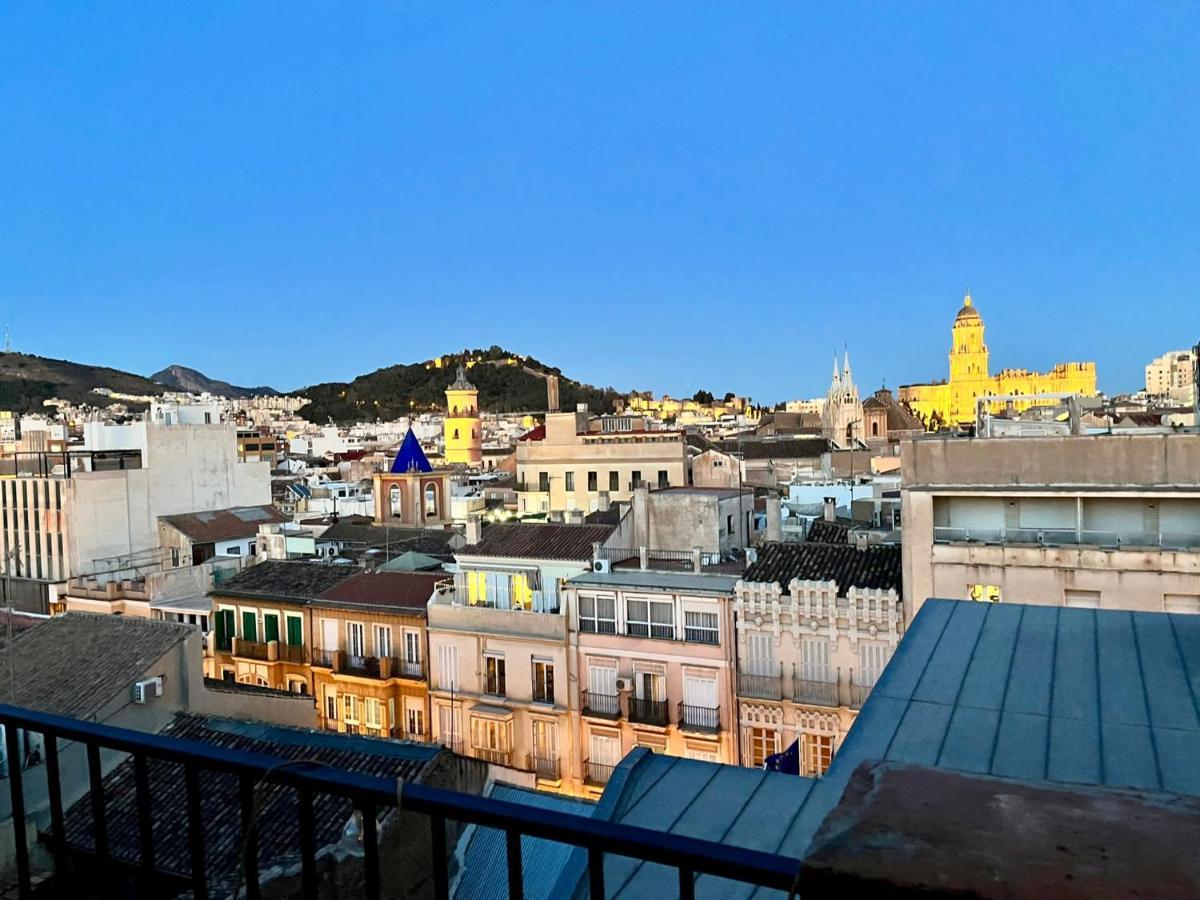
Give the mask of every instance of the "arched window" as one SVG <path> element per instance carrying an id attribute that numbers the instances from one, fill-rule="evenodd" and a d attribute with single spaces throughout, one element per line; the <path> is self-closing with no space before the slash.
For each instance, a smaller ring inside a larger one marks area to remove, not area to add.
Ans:
<path id="1" fill-rule="evenodd" d="M 456 406 L 452 407 L 452 414 L 457 416 L 458 412 L 458 408 L 459 407 Z"/>
<path id="2" fill-rule="evenodd" d="M 878 421 L 872 421 L 872 436 L 878 436 L 879 432 L 879 425 Z"/>
<path id="3" fill-rule="evenodd" d="M 456 429 L 453 432 L 453 439 L 458 441 L 459 437 L 459 431 L 460 430 Z"/>
<path id="4" fill-rule="evenodd" d="M 431 483 L 426 485 L 424 492 L 424 511 L 426 516 L 437 516 L 439 512 L 438 506 L 437 486 Z"/>
<path id="5" fill-rule="evenodd" d="M 401 516 L 401 491 L 399 485 L 392 485 L 389 492 L 390 513 L 395 517 Z"/>

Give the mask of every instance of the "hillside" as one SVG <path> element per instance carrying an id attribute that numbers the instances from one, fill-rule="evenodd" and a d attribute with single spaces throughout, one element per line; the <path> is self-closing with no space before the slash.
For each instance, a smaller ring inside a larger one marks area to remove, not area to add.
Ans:
<path id="1" fill-rule="evenodd" d="M 173 364 L 150 376 L 150 380 L 173 390 L 195 393 L 208 393 L 234 399 L 256 396 L 277 396 L 279 392 L 269 387 L 238 387 L 227 382 L 209 378 L 197 370 L 184 366 Z"/>
<path id="2" fill-rule="evenodd" d="M 337 382 L 314 385 L 294 392 L 309 398 L 310 402 L 299 410 L 300 415 L 312 422 L 324 422 L 330 419 L 340 423 L 391 419 L 417 412 L 444 409 L 446 387 L 454 380 L 457 365 L 471 362 L 467 377 L 479 390 L 480 409 L 491 412 L 543 411 L 547 407 L 546 375 L 555 374 L 560 376 L 560 405 L 563 410 L 573 409 L 577 403 L 586 402 L 594 412 L 610 412 L 618 393 L 611 388 L 601 389 L 565 378 L 560 370 L 533 359 L 494 346 L 486 350 L 468 350 L 442 357 L 440 368 L 432 361 L 387 367 L 359 377 L 348 383 Z"/>
<path id="3" fill-rule="evenodd" d="M 44 400 L 54 397 L 65 399 L 77 404 L 104 406 L 114 401 L 94 392 L 94 388 L 106 388 L 115 392 L 141 396 L 162 394 L 163 387 L 141 376 L 114 369 L 19 353 L 0 353 L 0 409 L 23 413 L 42 409 Z"/>

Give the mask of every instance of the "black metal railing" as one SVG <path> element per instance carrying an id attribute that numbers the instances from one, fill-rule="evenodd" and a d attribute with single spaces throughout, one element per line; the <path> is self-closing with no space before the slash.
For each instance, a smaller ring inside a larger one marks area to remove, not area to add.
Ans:
<path id="1" fill-rule="evenodd" d="M 560 760 L 555 756 L 543 752 L 527 754 L 526 768 L 534 773 L 538 779 L 549 781 L 558 781 L 561 777 L 561 769 Z"/>
<path id="2" fill-rule="evenodd" d="M 871 690 L 871 685 L 858 684 L 854 682 L 852 674 L 849 686 L 849 705 L 851 709 L 860 710 L 864 705 Z"/>
<path id="3" fill-rule="evenodd" d="M 620 700 L 619 695 L 613 694 L 606 694 L 584 690 L 581 694 L 581 703 L 583 715 L 616 720 L 621 717 Z"/>
<path id="4" fill-rule="evenodd" d="M 255 786 L 263 780 L 296 791 L 299 811 L 296 822 L 302 896 L 316 898 L 319 881 L 313 800 L 319 793 L 349 800 L 362 813 L 363 897 L 381 896 L 378 817 L 397 807 L 429 817 L 431 838 L 432 895 L 439 900 L 449 898 L 451 849 L 447 839 L 447 821 L 501 829 L 506 833 L 508 897 L 523 897 L 522 835 L 570 844 L 587 850 L 587 875 L 591 897 L 605 897 L 604 857 L 616 854 L 677 869 L 680 897 L 694 898 L 696 876 L 705 874 L 786 892 L 794 885 L 800 862 L 794 858 L 429 786 L 362 774 L 318 763 L 295 761 L 287 765 L 270 755 L 98 724 L 0 704 L 9 760 L 20 759 L 20 731 L 43 735 L 50 816 L 48 843 L 55 856 L 55 876 L 62 892 L 71 889 L 59 759 L 59 741 L 78 742 L 86 749 L 93 821 L 93 859 L 102 871 L 135 871 L 126 862 L 109 854 L 107 805 L 100 762 L 102 749 L 133 756 L 141 871 L 148 879 L 174 874 L 156 867 L 148 766 L 151 759 L 181 764 L 186 790 L 187 840 L 191 859 L 190 886 L 196 900 L 207 899 L 210 873 L 205 871 L 205 820 L 201 806 L 200 772 L 222 772 L 238 777 L 241 787 L 242 874 L 249 898 L 259 897 Z M 15 827 L 12 832 L 19 897 L 33 897 L 31 862 L 25 827 Z M 25 772 L 14 764 L 8 777 L 13 822 L 26 821 Z M 584 764 L 592 783 L 607 783 L 614 767 Z"/>
<path id="5" fill-rule="evenodd" d="M 412 679 L 424 679 L 424 674 L 423 664 L 419 661 L 411 661 L 396 657 L 391 657 L 391 676 Z"/>
<path id="6" fill-rule="evenodd" d="M 663 726 L 668 725 L 668 703 L 664 700 L 660 701 L 630 697 L 629 702 L 629 720 L 636 723 Z"/>
<path id="7" fill-rule="evenodd" d="M 292 645 L 279 643 L 278 646 L 278 654 L 277 658 L 281 661 L 296 664 L 303 664 L 305 661 L 305 648 L 301 645 Z"/>
<path id="8" fill-rule="evenodd" d="M 380 661 L 378 657 L 343 654 L 336 669 L 338 673 L 371 678 L 379 678 L 381 673 Z"/>
<path id="9" fill-rule="evenodd" d="M 763 674 L 738 673 L 738 695 L 742 697 L 777 701 L 782 700 L 782 673 L 769 675 Z"/>
<path id="10" fill-rule="evenodd" d="M 607 784 L 611 778 L 615 767 L 612 765 L 597 763 L 589 760 L 585 760 L 583 766 L 583 773 L 585 782 L 595 786 L 602 786 Z"/>
<path id="11" fill-rule="evenodd" d="M 838 686 L 837 681 L 830 681 L 803 679 L 795 678 L 793 682 L 793 702 L 803 704 L 827 707 L 839 707 Z"/>
<path id="12" fill-rule="evenodd" d="M 678 723 L 679 727 L 686 730 L 709 733 L 720 732 L 720 711 L 719 707 L 698 706 L 680 703 L 678 707 Z"/>
<path id="13" fill-rule="evenodd" d="M 315 668 L 322 668 L 333 669 L 335 665 L 337 651 L 329 649 L 313 649 L 311 664 Z"/>

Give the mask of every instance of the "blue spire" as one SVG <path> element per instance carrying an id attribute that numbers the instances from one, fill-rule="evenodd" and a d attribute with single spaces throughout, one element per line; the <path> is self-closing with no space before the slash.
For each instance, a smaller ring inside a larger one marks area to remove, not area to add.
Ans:
<path id="1" fill-rule="evenodd" d="M 428 472 L 432 471 L 432 467 L 410 427 L 406 434 L 390 470 L 391 473 Z"/>

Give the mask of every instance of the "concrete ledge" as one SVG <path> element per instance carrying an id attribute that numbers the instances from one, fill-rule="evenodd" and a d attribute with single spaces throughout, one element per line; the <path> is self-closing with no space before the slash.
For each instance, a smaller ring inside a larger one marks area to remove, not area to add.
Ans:
<path id="1" fill-rule="evenodd" d="M 1076 898 L 1129 897 L 1200 898 L 1200 798 L 1089 787 L 1073 787 L 966 775 L 916 766 L 864 763 L 855 771 L 839 805 L 826 817 L 801 868 L 801 893 L 806 899 L 856 896 L 988 898 L 1041 897 Z"/>

